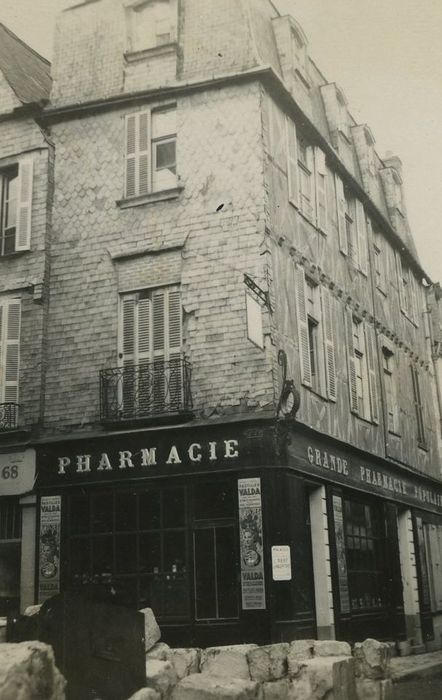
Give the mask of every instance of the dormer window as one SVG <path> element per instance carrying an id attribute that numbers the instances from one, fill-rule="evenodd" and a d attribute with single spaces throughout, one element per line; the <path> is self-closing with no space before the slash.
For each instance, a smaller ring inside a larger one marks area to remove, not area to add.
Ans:
<path id="1" fill-rule="evenodd" d="M 307 41 L 305 36 L 300 27 L 291 26 L 291 35 L 292 57 L 294 72 L 301 78 L 303 83 L 306 88 L 310 87 L 308 78 L 307 65 Z"/>
<path id="2" fill-rule="evenodd" d="M 176 5 L 173 0 L 132 0 L 127 2 L 128 22 L 128 49 L 132 52 L 137 52 L 158 47 L 164 46 L 176 41 L 176 21 L 174 17 Z"/>

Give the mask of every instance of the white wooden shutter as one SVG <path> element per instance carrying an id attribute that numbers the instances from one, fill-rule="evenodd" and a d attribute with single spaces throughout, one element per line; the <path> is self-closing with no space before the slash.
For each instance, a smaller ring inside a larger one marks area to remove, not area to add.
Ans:
<path id="1" fill-rule="evenodd" d="M 401 256 L 397 249 L 395 252 L 397 272 L 398 286 L 399 298 L 400 306 L 401 310 L 405 313 L 407 312 L 405 294 L 403 284 L 403 276 Z"/>
<path id="2" fill-rule="evenodd" d="M 328 289 L 322 288 L 321 292 L 322 310 L 322 314 L 324 329 L 325 364 L 326 368 L 327 395 L 330 400 L 336 401 L 336 395 L 337 391 L 336 382 L 336 370 L 335 351 L 333 325 L 332 297 Z"/>
<path id="3" fill-rule="evenodd" d="M 4 310 L 7 314 L 7 321 L 5 330 L 4 347 L 5 354 L 4 373 L 4 402 L 18 403 L 19 381 L 19 367 L 20 335 L 21 313 L 21 305 L 19 300 L 14 300 L 8 302 Z"/>
<path id="4" fill-rule="evenodd" d="M 409 283 L 411 302 L 412 308 L 411 312 L 412 316 L 412 319 L 416 325 L 419 325 L 420 319 L 420 296 L 420 290 L 419 285 L 411 269 L 409 269 Z"/>
<path id="5" fill-rule="evenodd" d="M 359 268 L 364 275 L 367 275 L 368 271 L 368 258 L 367 235 L 367 223 L 363 204 L 356 198 L 356 224 L 357 230 L 358 252 L 358 258 Z"/>
<path id="6" fill-rule="evenodd" d="M 289 200 L 295 207 L 299 207 L 299 184 L 298 161 L 297 142 L 296 125 L 288 116 L 286 119 L 286 138 L 287 142 L 286 146 L 287 156 L 287 162 L 288 184 Z"/>
<path id="7" fill-rule="evenodd" d="M 350 400 L 350 407 L 353 412 L 359 413 L 357 390 L 356 372 L 353 335 L 353 314 L 351 309 L 346 309 L 345 314 L 345 321 L 346 343 L 347 349 L 348 371 L 349 392 Z"/>
<path id="8" fill-rule="evenodd" d="M 274 161 L 283 169 L 286 167 L 286 145 L 287 141 L 286 136 L 286 123 L 285 116 L 273 101 L 274 100 L 269 100 L 269 116 L 270 138 L 270 143 L 271 155 Z"/>
<path id="9" fill-rule="evenodd" d="M 164 290 L 156 290 L 153 294 L 152 300 L 153 312 L 153 355 L 154 359 L 165 359 L 166 344 L 165 329 L 165 295 Z"/>
<path id="10" fill-rule="evenodd" d="M 367 357 L 368 374 L 370 398 L 371 418 L 374 423 L 379 423 L 379 411 L 377 385 L 377 376 L 376 372 L 377 358 L 377 344 L 375 332 L 373 327 L 366 323 L 364 323 Z"/>
<path id="11" fill-rule="evenodd" d="M 26 159 L 19 162 L 19 170 L 17 198 L 16 235 L 15 249 L 18 251 L 27 250 L 30 248 L 31 231 L 32 209 L 33 179 L 33 159 Z"/>
<path id="12" fill-rule="evenodd" d="M 119 355 L 120 365 L 135 364 L 136 360 L 135 340 L 136 326 L 135 316 L 136 312 L 136 295 L 126 295 L 121 300 L 120 333 L 120 348 Z"/>
<path id="13" fill-rule="evenodd" d="M 304 270 L 301 266 L 296 266 L 295 271 L 296 297 L 297 320 L 298 334 L 299 352 L 301 372 L 301 379 L 304 384 L 311 386 L 312 382 L 310 358 L 308 330 L 308 324 L 306 304 L 306 300 L 305 277 Z"/>
<path id="14" fill-rule="evenodd" d="M 346 210 L 346 202 L 344 192 L 344 186 L 341 178 L 335 174 L 336 195 L 339 239 L 339 244 L 341 252 L 347 255 L 348 251 L 346 228 L 346 220 L 345 216 Z"/>
<path id="15" fill-rule="evenodd" d="M 182 319 L 180 291 L 178 289 L 174 290 L 169 290 L 168 295 L 168 350 L 169 358 L 176 357 L 180 357 L 181 353 L 181 347 L 182 341 L 181 337 L 182 327 Z"/>
<path id="16" fill-rule="evenodd" d="M 151 322 L 150 318 L 151 314 L 151 303 L 150 298 L 146 297 L 144 298 L 139 298 L 137 304 L 137 310 L 136 319 L 137 323 L 136 338 L 137 363 L 149 362 L 151 358 L 151 347 L 150 336 Z"/>
<path id="17" fill-rule="evenodd" d="M 327 233 L 327 219 L 328 215 L 327 206 L 327 196 L 326 181 L 327 175 L 326 160 L 324 152 L 317 146 L 314 153 L 315 167 L 316 193 L 316 218 L 317 226 L 323 233 Z"/>
<path id="18" fill-rule="evenodd" d="M 150 130 L 150 112 L 146 111 L 132 114 L 126 116 L 126 149 L 125 160 L 126 164 L 125 171 L 125 197 L 131 197 L 148 193 L 150 189 L 151 175 Z"/>

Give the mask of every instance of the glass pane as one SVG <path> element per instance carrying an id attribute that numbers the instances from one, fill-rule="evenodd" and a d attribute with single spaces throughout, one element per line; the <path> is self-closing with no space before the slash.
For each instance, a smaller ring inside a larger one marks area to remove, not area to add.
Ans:
<path id="1" fill-rule="evenodd" d="M 160 533 L 147 533 L 139 535 L 139 568 L 141 572 L 158 573 L 161 571 L 161 550 Z"/>
<path id="2" fill-rule="evenodd" d="M 90 529 L 89 504 L 89 498 L 85 495 L 79 496 L 72 496 L 70 500 L 70 530 L 71 534 L 89 533 Z"/>
<path id="3" fill-rule="evenodd" d="M 204 529 L 194 531 L 195 567 L 195 585 L 196 607 L 196 619 L 216 618 L 216 613 L 215 570 L 214 553 L 214 531 L 211 529 Z"/>
<path id="4" fill-rule="evenodd" d="M 96 532 L 111 532 L 113 529 L 113 499 L 112 494 L 98 494 L 92 498 L 92 509 L 93 531 Z"/>
<path id="5" fill-rule="evenodd" d="M 21 547 L 20 543 L 5 542 L 0 545 L 0 598 L 17 598 L 20 594 L 20 563 Z"/>
<path id="6" fill-rule="evenodd" d="M 116 531 L 120 531 L 135 530 L 137 526 L 137 504 L 136 495 L 133 493 L 120 493 L 116 495 L 116 504 L 115 525 Z"/>
<path id="7" fill-rule="evenodd" d="M 222 483 L 203 483 L 195 486 L 194 497 L 194 519 L 199 520 L 233 517 L 235 514 L 236 493 L 234 493 L 234 485 L 230 482 Z"/>
<path id="8" fill-rule="evenodd" d="M 233 527 L 219 528 L 216 531 L 216 553 L 217 575 L 218 599 L 218 611 L 219 617 L 224 618 L 236 617 L 238 614 L 238 587 L 236 571 L 235 540 L 235 535 Z"/>
<path id="9" fill-rule="evenodd" d="M 113 572 L 113 540 L 112 536 L 105 536 L 94 538 L 92 543 L 93 549 L 93 574 L 99 575 Z"/>
<path id="10" fill-rule="evenodd" d="M 160 492 L 156 491 L 140 494 L 139 499 L 139 508 L 140 528 L 141 530 L 156 529 L 160 527 Z"/>
<path id="11" fill-rule="evenodd" d="M 175 173 L 176 155 L 176 147 L 175 140 L 156 144 L 156 166 L 157 170 L 168 168 Z"/>
<path id="12" fill-rule="evenodd" d="M 189 605 L 188 600 L 188 589 L 187 576 L 178 574 L 165 574 L 164 591 L 164 600 L 163 615 L 170 617 L 180 617 L 188 614 Z"/>
<path id="13" fill-rule="evenodd" d="M 70 572 L 72 581 L 76 583 L 86 582 L 84 579 L 89 577 L 90 571 L 90 541 L 84 538 L 73 538 L 70 543 Z"/>
<path id="14" fill-rule="evenodd" d="M 181 531 L 176 532 L 165 532 L 163 536 L 164 556 L 164 572 L 181 573 L 186 571 L 186 546 L 185 533 Z"/>
<path id="15" fill-rule="evenodd" d="M 140 600 L 139 602 L 140 608 L 147 607 L 151 607 L 157 617 L 158 616 L 162 615 L 163 608 L 162 599 L 162 581 L 159 577 L 155 576 L 154 577 L 144 578 L 140 579 Z"/>
<path id="16" fill-rule="evenodd" d="M 172 490 L 165 490 L 163 493 L 163 524 L 164 528 L 170 528 L 184 526 L 185 522 L 185 508 L 184 489 L 176 489 Z"/>
<path id="17" fill-rule="evenodd" d="M 131 573 L 136 571 L 137 567 L 137 539 L 136 535 L 116 535 L 116 569 L 117 573 Z"/>
<path id="18" fill-rule="evenodd" d="M 114 585 L 116 592 L 116 602 L 117 604 L 133 608 L 138 608 L 138 590 L 137 579 L 133 578 L 125 578 L 123 579 L 115 579 Z"/>

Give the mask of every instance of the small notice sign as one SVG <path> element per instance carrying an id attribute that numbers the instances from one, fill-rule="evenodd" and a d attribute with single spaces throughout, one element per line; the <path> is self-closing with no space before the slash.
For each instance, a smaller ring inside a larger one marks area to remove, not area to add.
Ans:
<path id="1" fill-rule="evenodd" d="M 278 546 L 272 546 L 271 550 L 272 560 L 272 575 L 274 581 L 289 581 L 292 579 L 291 556 L 290 547 L 287 545 L 280 545 Z"/>

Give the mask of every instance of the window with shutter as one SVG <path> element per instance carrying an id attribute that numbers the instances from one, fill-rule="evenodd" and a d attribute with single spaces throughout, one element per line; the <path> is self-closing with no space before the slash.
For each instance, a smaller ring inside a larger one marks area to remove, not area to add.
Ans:
<path id="1" fill-rule="evenodd" d="M 125 123 L 126 140 L 125 145 L 125 197 L 130 198 L 175 188 L 177 184 L 176 151 L 176 105 L 168 105 L 167 107 L 134 113 L 126 116 Z"/>
<path id="2" fill-rule="evenodd" d="M 337 175 L 335 175 L 336 194 L 336 198 L 338 221 L 339 243 L 341 252 L 345 255 L 348 255 L 347 234 L 346 212 L 347 206 L 344 191 L 344 186 L 341 178 Z"/>
<path id="3" fill-rule="evenodd" d="M 353 314 L 351 309 L 347 309 L 345 319 L 346 343 L 347 349 L 348 371 L 350 405 L 351 411 L 359 414 L 360 406 L 357 381 L 356 357 L 355 353 L 353 331 Z"/>
<path id="4" fill-rule="evenodd" d="M 387 422 L 387 430 L 392 433 L 399 434 L 399 415 L 395 381 L 396 379 L 394 369 L 395 360 L 393 351 L 388 346 L 384 345 L 382 349 L 383 361 L 383 372 Z"/>
<path id="5" fill-rule="evenodd" d="M 413 396 L 415 408 L 417 435 L 417 440 L 419 447 L 426 447 L 424 413 L 421 395 L 419 372 L 417 366 L 411 365 L 410 369 L 411 369 L 412 380 Z"/>
<path id="6" fill-rule="evenodd" d="M 327 219 L 328 215 L 327 206 L 327 174 L 325 154 L 320 148 L 316 147 L 315 150 L 315 166 L 316 188 L 316 220 L 317 226 L 323 233 L 327 233 Z"/>
<path id="7" fill-rule="evenodd" d="M 165 287 L 122 296 L 120 304 L 120 348 L 119 357 L 123 372 L 122 394 L 121 398 L 125 413 L 141 413 L 170 411 L 175 406 L 179 407 L 182 397 L 183 378 L 182 373 L 182 313 L 179 287 Z"/>
<path id="8" fill-rule="evenodd" d="M 288 182 L 289 200 L 295 207 L 299 207 L 299 186 L 298 163 L 297 141 L 296 128 L 295 124 L 288 116 L 286 119 L 286 134 L 287 142 L 286 146 L 287 156 L 287 162 Z"/>
<path id="9" fill-rule="evenodd" d="M 29 159 L 22 159 L 19 164 L 6 169 L 0 172 L 0 255 L 5 255 L 19 251 L 28 250 L 30 246 L 32 206 L 33 178 L 33 161 Z"/>
<path id="10" fill-rule="evenodd" d="M 355 200 L 356 214 L 357 244 L 357 263 L 360 270 L 364 275 L 367 275 L 368 261 L 367 234 L 367 224 L 364 206 L 358 199 Z"/>
<path id="11" fill-rule="evenodd" d="M 322 315 L 324 326 L 325 350 L 325 359 L 327 390 L 327 395 L 330 400 L 336 401 L 337 390 L 336 383 L 336 373 L 335 350 L 333 327 L 332 298 L 329 290 L 323 288 L 321 293 L 322 307 Z"/>
<path id="12" fill-rule="evenodd" d="M 378 401 L 377 378 L 376 368 L 377 364 L 377 343 L 376 334 L 374 328 L 366 322 L 365 325 L 365 335 L 368 370 L 368 385 L 370 400 L 371 420 L 375 423 L 379 423 L 379 410 Z"/>
<path id="13" fill-rule="evenodd" d="M 296 290 L 297 325 L 298 331 L 298 346 L 301 370 L 301 381 L 308 386 L 312 386 L 309 333 L 306 303 L 305 275 L 302 267 L 297 266 L 295 270 Z"/>
<path id="14" fill-rule="evenodd" d="M 19 376 L 20 354 L 21 310 L 21 304 L 19 299 L 8 299 L 0 302 L 0 404 L 15 404 L 9 408 L 3 406 L 2 413 L 2 421 L 8 427 L 16 427 L 16 406 L 19 400 Z M 8 416 L 14 419 L 9 421 Z"/>
<path id="15" fill-rule="evenodd" d="M 315 199 L 313 149 L 304 138 L 298 135 L 297 140 L 298 167 L 299 183 L 299 204 L 301 212 L 311 221 L 316 221 L 315 213 L 316 209 L 315 204 Z"/>
<path id="16" fill-rule="evenodd" d="M 126 4 L 130 6 L 127 8 L 128 16 L 128 44 L 129 50 L 134 52 L 143 51 L 157 47 L 166 45 L 176 40 L 176 21 L 174 21 L 172 4 L 171 0 L 131 0 Z"/>

